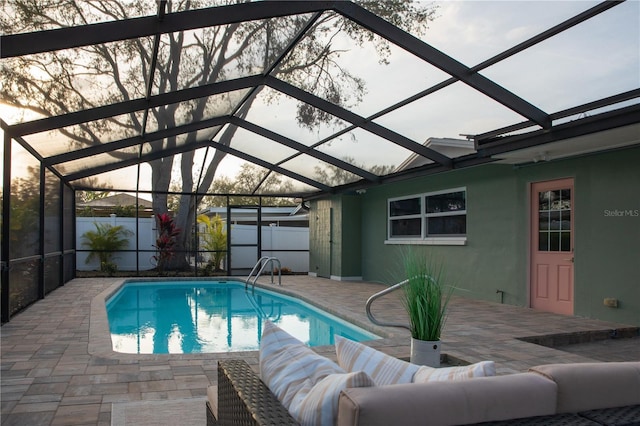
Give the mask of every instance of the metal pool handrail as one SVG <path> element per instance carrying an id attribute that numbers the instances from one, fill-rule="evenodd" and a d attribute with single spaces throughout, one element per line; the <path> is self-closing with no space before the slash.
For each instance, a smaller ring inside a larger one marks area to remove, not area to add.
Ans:
<path id="1" fill-rule="evenodd" d="M 371 322 L 377 325 L 382 326 L 386 326 L 406 328 L 407 330 L 411 330 L 410 326 L 405 324 L 397 323 L 388 323 L 382 322 L 376 319 L 371 312 L 371 306 L 374 301 L 379 298 L 385 295 L 394 291 L 408 283 L 409 279 L 400 282 L 379 292 L 376 293 L 369 298 L 366 303 L 365 308 L 367 316 Z"/>
<path id="2" fill-rule="evenodd" d="M 271 283 L 274 284 L 273 271 L 273 262 L 277 262 L 278 268 L 278 276 L 279 280 L 278 285 L 281 286 L 281 264 L 278 258 L 272 257 L 262 256 L 257 262 L 249 274 L 245 281 L 245 289 L 248 287 L 250 280 L 255 272 L 252 284 L 252 287 L 254 287 L 257 280 L 260 276 L 268 264 L 272 264 L 271 273 Z M 256 272 L 259 265 L 260 269 Z"/>

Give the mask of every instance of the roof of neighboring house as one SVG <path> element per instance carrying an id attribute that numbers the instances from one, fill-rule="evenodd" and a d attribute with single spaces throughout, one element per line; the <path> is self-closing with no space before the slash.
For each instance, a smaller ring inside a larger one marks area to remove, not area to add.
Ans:
<path id="1" fill-rule="evenodd" d="M 291 221 L 301 220 L 302 221 L 308 220 L 308 208 L 297 206 L 281 206 L 279 207 L 262 207 L 262 218 L 264 221 L 268 220 Z M 256 220 L 256 209 L 248 208 L 232 208 L 231 210 L 234 218 L 245 220 Z M 209 207 L 199 212 L 199 214 L 204 214 L 210 216 L 216 215 L 226 219 L 227 211 L 226 207 Z"/>
<path id="2" fill-rule="evenodd" d="M 445 155 L 450 158 L 456 158 L 476 152 L 474 148 L 474 143 L 472 140 L 448 138 L 429 138 L 422 144 L 425 146 Z M 432 163 L 433 161 L 416 153 L 413 153 L 403 162 L 396 168 L 396 172 Z"/>
<path id="3" fill-rule="evenodd" d="M 129 194 L 123 193 L 113 195 L 90 201 L 86 203 L 77 203 L 77 207 L 110 207 L 136 205 L 142 206 L 146 208 L 152 208 L 152 202 L 145 199 L 135 197 Z"/>

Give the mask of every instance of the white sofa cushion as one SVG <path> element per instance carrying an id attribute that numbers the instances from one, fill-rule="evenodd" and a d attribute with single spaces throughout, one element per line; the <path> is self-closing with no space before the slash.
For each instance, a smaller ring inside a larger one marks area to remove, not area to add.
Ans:
<path id="1" fill-rule="evenodd" d="M 294 337 L 267 320 L 264 326 L 260 346 L 260 376 L 263 381 L 295 419 L 304 426 L 325 426 L 334 425 L 337 415 L 338 401 L 341 390 L 348 388 L 374 386 L 373 380 L 364 372 L 355 372 L 347 373 L 336 363 L 318 354 Z"/>
<path id="2" fill-rule="evenodd" d="M 264 325 L 260 346 L 259 354 L 260 378 L 289 411 L 292 404 L 301 402 L 313 387 L 317 383 L 329 375 L 346 372 L 334 362 L 318 354 L 294 337 L 267 320 Z"/>
<path id="3" fill-rule="evenodd" d="M 364 371 L 371 377 L 377 386 L 404 383 L 411 383 L 415 373 L 419 370 L 420 366 L 406 362 L 385 354 L 372 348 L 337 335 L 334 337 L 335 341 L 337 359 L 340 366 L 347 371 L 351 372 L 358 371 Z"/>
<path id="4" fill-rule="evenodd" d="M 376 386 L 373 381 L 365 372 L 353 372 L 355 373 L 335 374 L 331 374 L 327 376 L 319 382 L 315 384 L 303 400 L 296 404 L 292 405 L 290 411 L 292 415 L 301 425 L 308 426 L 314 425 L 321 426 L 333 426 L 336 422 L 338 411 L 338 403 L 340 392 L 345 389 L 351 388 Z"/>
<path id="5" fill-rule="evenodd" d="M 495 376 L 496 370 L 494 361 L 482 361 L 471 365 L 450 367 L 436 368 L 425 366 L 420 367 L 413 377 L 413 383 L 422 383 L 438 381 L 450 381 L 465 380 L 473 378 Z"/>

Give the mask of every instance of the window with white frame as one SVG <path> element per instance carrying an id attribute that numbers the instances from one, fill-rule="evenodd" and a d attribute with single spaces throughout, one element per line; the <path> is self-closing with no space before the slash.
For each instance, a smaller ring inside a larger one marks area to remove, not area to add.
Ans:
<path id="1" fill-rule="evenodd" d="M 388 199 L 388 240 L 425 240 L 436 238 L 462 237 L 466 236 L 466 187 L 403 197 Z"/>

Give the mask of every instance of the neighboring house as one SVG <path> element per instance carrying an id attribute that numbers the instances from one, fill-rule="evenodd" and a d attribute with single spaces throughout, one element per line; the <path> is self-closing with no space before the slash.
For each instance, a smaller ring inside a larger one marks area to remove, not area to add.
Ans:
<path id="1" fill-rule="evenodd" d="M 572 139 L 510 152 L 494 157 L 494 163 L 443 172 L 370 188 L 350 195 L 331 196 L 310 202 L 311 227 L 310 274 L 334 279 L 378 281 L 391 285 L 404 279 L 400 266 L 401 253 L 409 248 L 427 251 L 444 262 L 446 273 L 459 295 L 565 314 L 640 325 L 640 125 L 636 124 Z M 431 139 L 425 143 L 438 150 L 455 147 L 463 150 L 460 141 L 448 139 Z M 420 165 L 415 155 L 403 163 L 402 169 Z"/>
<path id="2" fill-rule="evenodd" d="M 308 227 L 309 221 L 308 209 L 301 204 L 297 206 L 284 207 L 262 207 L 261 216 L 261 221 L 263 226 L 279 226 L 302 227 Z M 231 208 L 231 224 L 256 225 L 258 218 L 258 207 L 244 207 L 242 208 Z M 198 212 L 210 217 L 215 216 L 220 216 L 226 223 L 227 213 L 227 207 L 210 207 Z"/>
<path id="3" fill-rule="evenodd" d="M 90 208 L 92 211 L 94 216 L 108 216 L 116 211 L 116 209 L 129 206 L 138 206 L 139 214 L 146 216 L 151 216 L 153 212 L 152 207 L 152 202 L 141 198 L 137 198 L 129 194 L 123 193 L 119 193 L 90 201 L 85 203 L 80 202 L 76 204 L 76 208 L 79 209 Z"/>

